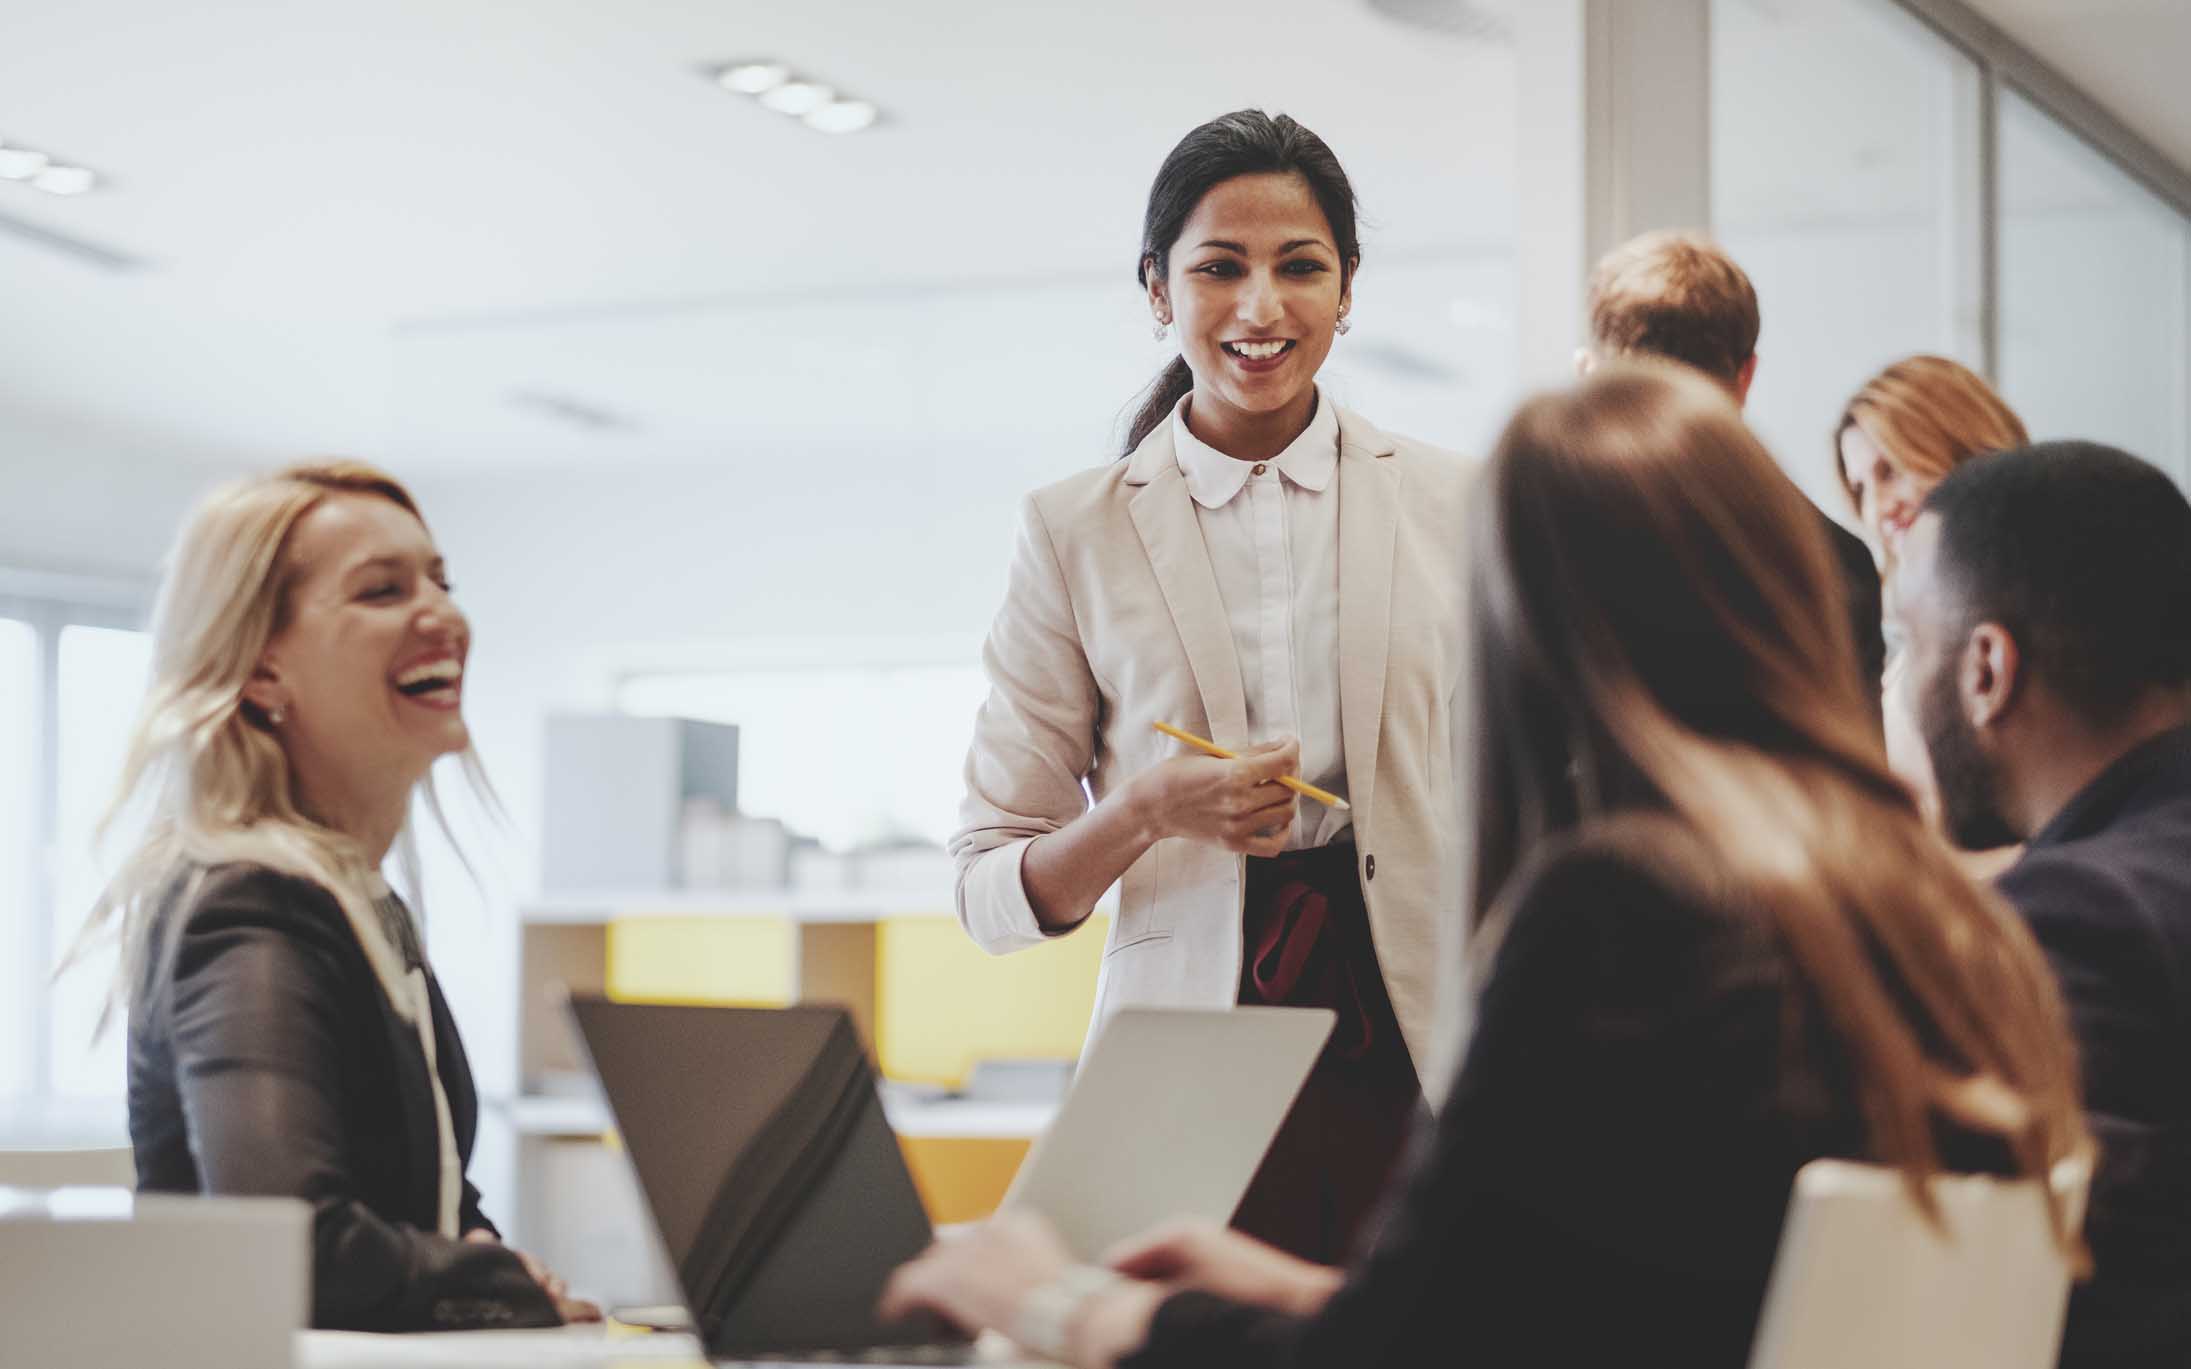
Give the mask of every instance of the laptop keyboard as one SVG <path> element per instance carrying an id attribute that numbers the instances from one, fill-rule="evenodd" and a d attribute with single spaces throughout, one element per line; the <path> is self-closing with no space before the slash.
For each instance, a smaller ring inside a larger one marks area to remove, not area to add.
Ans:
<path id="1" fill-rule="evenodd" d="M 763 1366 L 773 1364 L 797 1365 L 816 1364 L 858 1364 L 894 1366 L 969 1365 L 977 1361 L 974 1345 L 966 1343 L 924 1344 L 871 1347 L 857 1350 L 803 1351 L 746 1357 L 717 1363 Z"/>

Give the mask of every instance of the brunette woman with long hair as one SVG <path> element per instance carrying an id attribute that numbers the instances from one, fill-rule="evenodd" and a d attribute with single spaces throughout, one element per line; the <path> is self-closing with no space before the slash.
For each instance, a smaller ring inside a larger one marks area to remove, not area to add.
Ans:
<path id="1" fill-rule="evenodd" d="M 1927 1212 L 1932 1175 L 1962 1171 L 2037 1178 L 2089 1152 L 2064 1010 L 2037 947 L 2005 905 L 1961 876 L 1887 768 L 1866 712 L 1835 567 L 1814 514 L 1716 387 L 1682 371 L 1613 364 L 1571 391 L 1530 400 L 1510 424 L 1486 473 L 1469 526 L 1478 770 L 1474 1029 L 1444 1110 L 1394 1201 L 1383 1241 L 1345 1273 L 1291 1259 L 1231 1232 L 1172 1230 L 1115 1254 L 1112 1272 L 1073 1266 L 1037 1220 L 1000 1219 L 902 1269 L 885 1303 L 1003 1329 L 1077 1365 L 1673 1364 L 1734 1369 L 1747 1359 L 1796 1170 L 1813 1158 L 1850 1157 L 1897 1168 Z M 2051 1199 L 2063 1247 L 2077 1249 L 2064 1198 Z"/>

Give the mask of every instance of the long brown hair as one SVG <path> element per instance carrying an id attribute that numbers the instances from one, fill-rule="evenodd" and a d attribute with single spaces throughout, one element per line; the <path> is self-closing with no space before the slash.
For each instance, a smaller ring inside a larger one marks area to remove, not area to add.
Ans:
<path id="1" fill-rule="evenodd" d="M 1890 462 L 1929 488 L 1945 478 L 1955 467 L 1972 458 L 2027 445 L 2026 427 L 2002 397 L 1981 377 L 1953 360 L 1935 355 L 1915 355 L 1893 363 L 1865 383 L 1850 400 L 1834 428 L 1832 458 L 1837 481 L 1855 510 L 1856 497 L 1840 455 L 1841 438 L 1851 426 L 1860 429 Z"/>
<path id="2" fill-rule="evenodd" d="M 1961 875 L 1888 768 L 1860 686 L 1834 564 L 1816 515 L 1714 385 L 1676 367 L 1615 363 L 1572 390 L 1531 399 L 1510 422 L 1484 475 L 1472 538 L 1478 760 L 1476 922 L 1496 921 L 1499 893 L 1538 842 L 1614 820 L 1655 813 L 1693 834 L 1724 882 L 1769 923 L 1832 1032 L 1848 1049 L 1873 1159 L 1901 1168 L 1926 1212 L 1936 1211 L 1923 1180 L 1940 1170 L 1935 1124 L 1943 1120 L 2001 1138 L 2025 1175 L 2089 1153 L 2065 1009 L 2033 939 L 2008 907 Z M 2058 1198 L 2057 1230 L 2071 1240 Z"/>

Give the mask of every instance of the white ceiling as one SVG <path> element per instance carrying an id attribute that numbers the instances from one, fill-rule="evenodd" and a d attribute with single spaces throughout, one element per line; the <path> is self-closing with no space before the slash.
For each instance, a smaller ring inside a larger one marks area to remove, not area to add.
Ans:
<path id="1" fill-rule="evenodd" d="M 13 7 L 0 48 L 0 135 L 86 162 L 113 177 L 111 189 L 70 201 L 0 182 L 0 217 L 143 261 L 117 273 L 0 231 L 0 434 L 71 429 L 130 454 L 237 465 L 335 449 L 375 456 L 413 475 L 500 465 L 989 452 L 1048 442 L 1075 464 L 1103 445 L 1120 407 L 1158 361 L 1130 281 L 1141 201 L 1162 153 L 1197 120 L 1250 103 L 1292 112 L 1327 136 L 1355 176 L 1368 217 L 1358 328 L 1337 353 L 1334 378 L 1399 428 L 1478 446 L 1511 378 L 1514 75 L 1511 49 L 1395 22 L 1364 0 L 1117 0 L 1077 7 L 1010 0 L 623 0 L 207 0 L 80 0 Z M 1716 5 L 1720 105 L 1751 114 L 1717 121 L 1722 226 L 1747 231 L 1939 212 L 1939 45 L 1885 5 L 1743 0 Z M 2191 103 L 2168 64 L 2191 50 L 2191 0 L 1979 0 L 1979 6 L 2191 166 Z M 821 136 L 713 88 L 708 63 L 771 54 L 883 105 L 888 126 L 851 138 Z M 2112 195 L 2068 149 L 2010 189 L 2032 206 Z"/>
<path id="2" fill-rule="evenodd" d="M 186 455 L 256 460 L 339 447 L 419 465 L 579 451 L 601 438 L 510 400 L 528 393 L 629 419 L 619 452 L 693 452 L 748 417 L 762 433 L 857 412 L 856 437 L 921 429 L 906 392 L 935 383 L 989 315 L 1032 384 L 1054 376 L 1052 392 L 997 396 L 1000 407 L 1085 403 L 1072 382 L 1093 365 L 1110 404 L 1157 359 L 1131 306 L 1140 203 L 1162 153 L 1199 119 L 1250 103 L 1290 111 L 1324 134 L 1350 166 L 1370 217 L 1369 261 L 1459 268 L 1509 236 L 1513 95 L 1510 52 L 1397 25 L 1356 0 L 1117 0 L 1087 7 L 973 0 L 940 3 L 587 0 L 269 0 L 176 6 L 156 0 L 15 6 L 0 53 L 0 136 L 81 160 L 112 177 L 111 190 L 66 201 L 0 182 L 0 215 L 143 260 L 143 269 L 116 274 L 0 232 L 0 406 L 89 415 Z M 712 87 L 702 68 L 731 57 L 773 55 L 880 103 L 888 126 L 854 138 L 819 135 Z M 953 404 L 982 393 L 978 374 L 947 388 Z M 943 317 L 970 288 L 977 318 Z"/>
<path id="3" fill-rule="evenodd" d="M 2179 167 L 2191 168 L 2191 92 L 2185 85 L 2185 63 L 2191 56 L 2191 0 L 1968 0 L 1972 7 L 2036 54 L 2157 148 Z"/>

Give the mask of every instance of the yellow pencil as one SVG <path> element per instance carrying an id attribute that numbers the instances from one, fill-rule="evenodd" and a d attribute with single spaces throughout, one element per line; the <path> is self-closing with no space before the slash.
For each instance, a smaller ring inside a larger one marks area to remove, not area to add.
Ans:
<path id="1" fill-rule="evenodd" d="M 1238 759 L 1237 754 L 1212 742 L 1161 721 L 1156 721 L 1153 725 L 1157 731 L 1219 759 Z M 1340 811 L 1350 811 L 1350 805 L 1345 799 L 1292 776 L 1280 776 L 1277 782 L 1297 793 Z"/>

